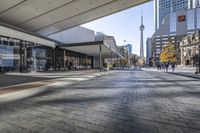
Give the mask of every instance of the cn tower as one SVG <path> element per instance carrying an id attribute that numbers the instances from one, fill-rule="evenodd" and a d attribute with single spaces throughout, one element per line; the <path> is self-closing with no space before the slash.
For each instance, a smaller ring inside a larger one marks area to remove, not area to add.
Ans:
<path id="1" fill-rule="evenodd" d="M 140 44 L 140 57 L 143 58 L 144 58 L 144 54 L 143 43 L 143 31 L 145 27 L 144 28 L 143 21 L 143 16 L 141 16 L 141 24 L 140 29 L 141 33 Z"/>

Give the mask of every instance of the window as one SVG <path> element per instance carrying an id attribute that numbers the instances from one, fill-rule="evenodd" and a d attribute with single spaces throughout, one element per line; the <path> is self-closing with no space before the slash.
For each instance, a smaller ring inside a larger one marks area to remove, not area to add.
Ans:
<path id="1" fill-rule="evenodd" d="M 162 40 L 168 40 L 168 38 L 162 38 Z"/>

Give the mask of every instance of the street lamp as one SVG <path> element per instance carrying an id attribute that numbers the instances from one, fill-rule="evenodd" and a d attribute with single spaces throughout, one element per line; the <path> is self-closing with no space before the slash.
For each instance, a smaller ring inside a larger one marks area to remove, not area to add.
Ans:
<path id="1" fill-rule="evenodd" d="M 196 70 L 195 74 L 200 74 L 200 31 L 198 31 L 198 35 L 197 48 L 197 55 L 198 53 L 197 58 L 196 66 Z"/>
<path id="2" fill-rule="evenodd" d="M 198 31 L 198 73 L 200 73 L 200 31 Z"/>

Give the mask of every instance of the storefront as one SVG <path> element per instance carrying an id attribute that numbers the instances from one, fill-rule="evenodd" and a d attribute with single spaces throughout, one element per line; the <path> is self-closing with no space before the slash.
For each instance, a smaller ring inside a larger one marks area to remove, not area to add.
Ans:
<path id="1" fill-rule="evenodd" d="M 51 68 L 50 67 L 54 68 L 53 67 L 53 48 L 47 46 L 43 46 L 39 44 L 34 44 L 36 43 L 21 40 L 15 39 L 11 39 L 7 37 L 0 37 L 1 41 L 0 42 L 0 70 L 1 72 L 16 71 L 24 72 L 35 71 L 43 71 Z"/>
<path id="2" fill-rule="evenodd" d="M 19 70 L 20 63 L 20 59 L 19 48 L 18 46 L 6 46 L 0 45 L 0 71 L 12 71 Z"/>
<path id="3" fill-rule="evenodd" d="M 87 69 L 92 68 L 92 56 L 87 56 L 87 55 L 72 51 L 64 49 L 58 47 L 54 48 L 35 43 L 22 40 L 15 39 L 11 39 L 8 37 L 2 37 L 1 35 L 0 40 L 1 38 L 0 47 L 0 72 L 20 72 L 41 71 L 62 70 L 84 69 Z"/>
<path id="4" fill-rule="evenodd" d="M 91 56 L 87 56 L 87 55 L 72 51 L 68 50 L 66 50 L 65 53 L 65 65 L 66 69 L 70 70 L 71 69 L 88 69 L 92 68 L 92 58 Z"/>

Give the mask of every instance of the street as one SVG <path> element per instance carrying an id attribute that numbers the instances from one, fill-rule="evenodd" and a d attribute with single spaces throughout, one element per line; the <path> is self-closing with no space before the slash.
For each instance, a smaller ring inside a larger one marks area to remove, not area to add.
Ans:
<path id="1" fill-rule="evenodd" d="M 116 70 L 107 74 L 67 84 L 67 78 L 58 78 L 42 92 L 25 97 L 19 98 L 15 100 L 5 100 L 0 103 L 0 133 L 27 133 L 31 132 L 36 133 L 118 133 L 200 133 L 200 80 L 187 77 L 162 72 L 152 71 L 125 70 L 119 71 Z M 84 75 L 77 75 L 70 79 L 80 79 L 84 77 Z"/>

